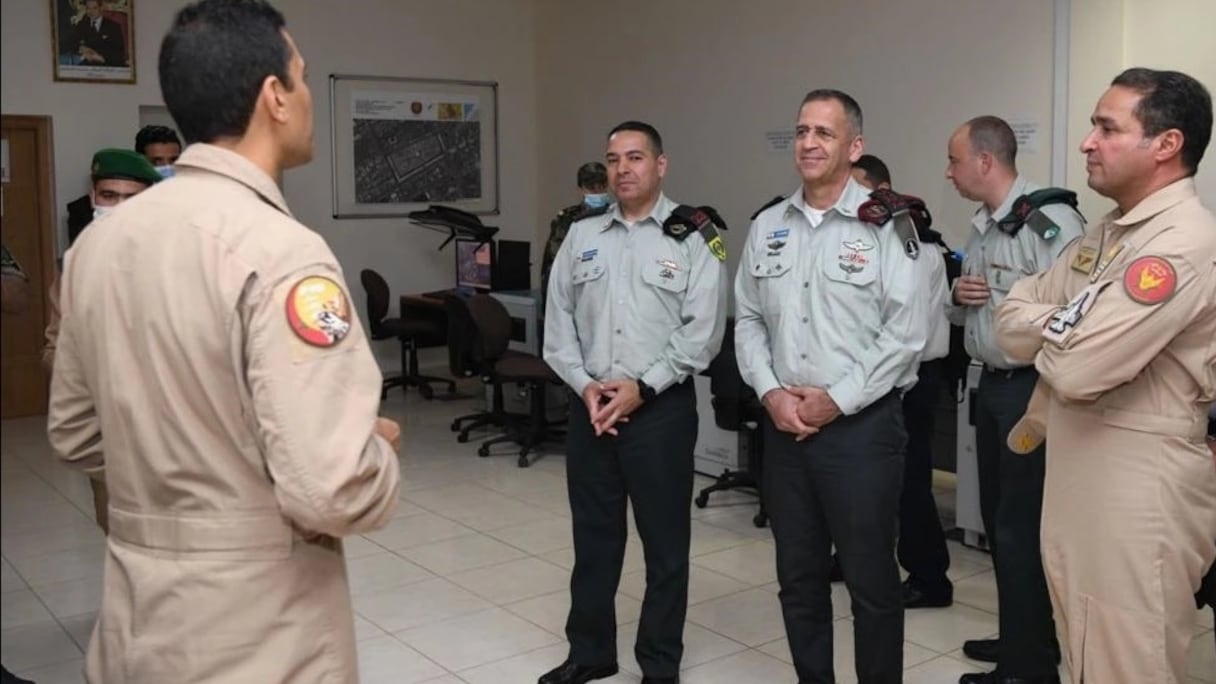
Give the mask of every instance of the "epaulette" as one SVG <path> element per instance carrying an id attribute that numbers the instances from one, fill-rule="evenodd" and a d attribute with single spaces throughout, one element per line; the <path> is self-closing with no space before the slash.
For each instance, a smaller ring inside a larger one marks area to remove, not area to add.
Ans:
<path id="1" fill-rule="evenodd" d="M 1062 188 L 1048 187 L 1025 194 L 1015 200 L 1009 214 L 997 222 L 998 228 L 1003 232 L 1011 236 L 1016 235 L 1023 225 L 1027 225 L 1044 240 L 1050 241 L 1060 233 L 1060 227 L 1040 209 L 1051 204 L 1066 204 L 1076 211 L 1077 207 L 1077 193 Z"/>
<path id="2" fill-rule="evenodd" d="M 687 205 L 678 205 L 663 224 L 663 233 L 682 243 L 693 231 L 700 233 L 713 255 L 721 261 L 725 261 L 727 254 L 719 229 L 727 230 L 726 224 L 714 209 L 708 206 L 694 207 Z"/>
<path id="3" fill-rule="evenodd" d="M 748 219 L 754 221 L 760 213 L 786 199 L 784 196 L 778 195 L 759 208 Z"/>
<path id="4" fill-rule="evenodd" d="M 913 259 L 918 258 L 920 250 L 920 230 L 929 231 L 933 220 L 923 200 L 914 196 L 898 194 L 888 189 L 877 189 L 870 194 L 870 199 L 861 205 L 858 210 L 858 217 L 863 221 L 880 227 L 891 221 L 903 245 L 906 255 Z"/>

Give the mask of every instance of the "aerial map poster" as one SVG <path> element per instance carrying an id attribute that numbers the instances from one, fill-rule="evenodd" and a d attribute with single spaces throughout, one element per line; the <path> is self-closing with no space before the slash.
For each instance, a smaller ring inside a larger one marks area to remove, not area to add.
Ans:
<path id="1" fill-rule="evenodd" d="M 334 217 L 401 216 L 434 203 L 478 213 L 497 213 L 496 106 L 496 84 L 422 79 L 330 76 L 334 181 Z"/>

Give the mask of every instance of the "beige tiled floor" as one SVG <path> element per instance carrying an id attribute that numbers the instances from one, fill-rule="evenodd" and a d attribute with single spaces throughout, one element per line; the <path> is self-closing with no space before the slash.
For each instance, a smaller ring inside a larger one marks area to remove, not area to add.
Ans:
<path id="1" fill-rule="evenodd" d="M 479 684 L 530 683 L 566 656 L 563 632 L 573 555 L 562 456 L 546 456 L 528 469 L 518 469 L 512 456 L 477 458 L 475 444 L 458 444 L 447 427 L 451 417 L 472 411 L 472 401 L 428 402 L 394 391 L 384 411 L 403 420 L 405 430 L 403 499 L 394 520 L 382 530 L 346 542 L 363 683 Z M 79 683 L 83 654 L 100 601 L 103 539 L 92 522 L 89 488 L 83 478 L 62 468 L 50 457 L 40 419 L 5 421 L 0 436 L 0 539 L 2 550 L 2 660 L 7 667 L 42 684 Z M 693 509 L 692 572 L 682 680 L 689 684 L 794 682 L 776 591 L 773 546 L 768 531 L 751 525 L 755 499 L 737 492 L 712 497 L 709 509 Z M 949 684 L 965 672 L 986 669 L 966 660 L 959 650 L 963 639 L 993 635 L 997 629 L 994 577 L 987 554 L 950 543 L 957 604 L 947 609 L 910 611 L 906 617 L 905 680 L 908 684 Z M 605 682 L 638 682 L 641 674 L 631 649 L 645 581 L 640 542 L 631 534 L 617 603 L 620 674 Z M 854 682 L 852 623 L 847 591 L 834 586 L 836 674 L 841 682 Z M 1192 682 L 1216 682 L 1216 654 L 1210 610 L 1200 615 L 1191 657 Z M 942 509 L 953 509 L 949 491 Z"/>

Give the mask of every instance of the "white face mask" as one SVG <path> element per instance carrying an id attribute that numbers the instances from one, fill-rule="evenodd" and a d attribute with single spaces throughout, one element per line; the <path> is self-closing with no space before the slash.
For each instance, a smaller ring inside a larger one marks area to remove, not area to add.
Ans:
<path id="1" fill-rule="evenodd" d="M 174 167 L 171 165 L 163 165 L 154 167 L 163 179 L 167 179 L 173 177 L 175 174 Z"/>
<path id="2" fill-rule="evenodd" d="M 113 206 L 95 206 L 93 209 L 93 219 L 96 220 L 110 213 L 114 208 Z"/>

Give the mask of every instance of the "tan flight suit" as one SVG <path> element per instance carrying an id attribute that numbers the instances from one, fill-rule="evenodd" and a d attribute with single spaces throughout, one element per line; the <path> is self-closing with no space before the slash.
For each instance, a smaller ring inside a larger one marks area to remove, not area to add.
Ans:
<path id="1" fill-rule="evenodd" d="M 90 684 L 357 682 L 353 617 L 340 536 L 377 528 L 389 519 L 397 504 L 399 468 L 390 445 L 374 433 L 382 379 L 350 302 L 342 272 L 323 239 L 293 219 L 275 182 L 242 156 L 210 145 L 193 145 L 179 158 L 176 178 L 144 191 L 94 223 L 67 254 L 61 285 L 62 318 L 52 380 L 48 433 L 59 457 L 86 472 L 104 471 L 111 495 L 102 607 L 88 648 L 85 671 Z"/>
<path id="2" fill-rule="evenodd" d="M 1034 362 L 1049 390 L 1037 400 L 1049 435 L 1042 525 L 1042 550 L 1060 641 L 1075 684 L 1159 684 L 1185 682 L 1194 615 L 1193 597 L 1216 554 L 1216 477 L 1204 439 L 1216 374 L 1216 217 L 1200 204 L 1191 178 L 1158 190 L 1123 216 L 1114 211 L 1067 248 L 1049 272 L 1017 282 L 997 315 L 1001 348 L 1014 359 Z"/>
<path id="3" fill-rule="evenodd" d="M 43 367 L 50 373 L 53 369 L 55 351 L 57 344 L 61 319 L 60 298 L 60 275 L 56 274 L 51 282 L 48 293 L 49 309 L 48 323 L 44 333 L 45 341 L 41 357 Z M 93 497 L 95 520 L 105 533 L 108 533 L 108 494 L 104 478 L 104 473 L 96 473 L 88 477 Z"/>

